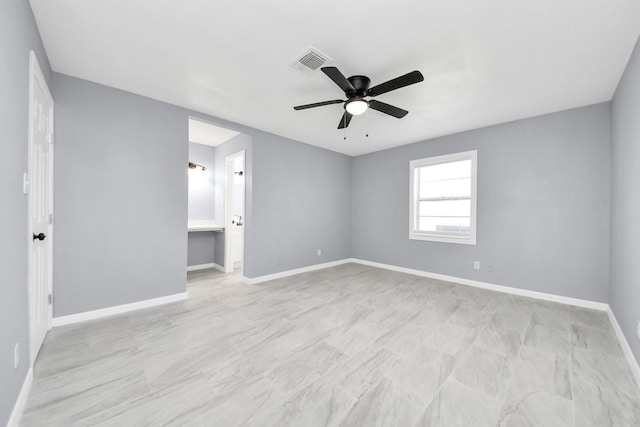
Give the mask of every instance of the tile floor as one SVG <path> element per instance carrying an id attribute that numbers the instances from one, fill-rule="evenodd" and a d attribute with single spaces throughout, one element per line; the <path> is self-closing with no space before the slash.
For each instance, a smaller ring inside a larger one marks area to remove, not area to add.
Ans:
<path id="1" fill-rule="evenodd" d="M 33 384 L 21 425 L 28 426 L 340 426 L 640 426 L 639 392 L 605 313 L 504 294 L 353 264 L 348 264 L 257 285 L 243 285 L 238 275 L 224 275 L 216 271 L 189 273 L 189 301 L 51 330 L 36 363 Z"/>

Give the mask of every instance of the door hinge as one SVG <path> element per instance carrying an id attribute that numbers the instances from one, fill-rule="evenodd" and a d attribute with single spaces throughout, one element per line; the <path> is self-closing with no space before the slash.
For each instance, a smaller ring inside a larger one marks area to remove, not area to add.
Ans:
<path id="1" fill-rule="evenodd" d="M 29 180 L 29 176 L 27 172 L 26 171 L 23 175 L 23 194 L 28 194 L 30 182 Z"/>
<path id="2" fill-rule="evenodd" d="M 48 301 L 49 305 L 52 305 L 52 294 L 48 294 Z"/>
<path id="3" fill-rule="evenodd" d="M 49 224 L 53 224 L 53 215 L 51 212 L 49 215 Z"/>
<path id="4" fill-rule="evenodd" d="M 54 140 L 53 133 L 49 133 L 48 136 L 48 142 L 51 144 L 53 144 Z"/>

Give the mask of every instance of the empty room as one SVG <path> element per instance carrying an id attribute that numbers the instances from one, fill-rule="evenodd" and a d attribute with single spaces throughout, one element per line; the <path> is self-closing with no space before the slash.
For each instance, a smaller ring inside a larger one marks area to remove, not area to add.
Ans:
<path id="1" fill-rule="evenodd" d="M 640 426 L 640 157 L 640 2 L 632 0 L 449 1 L 296 1 L 0 0 L 0 426 L 441 426 Z"/>

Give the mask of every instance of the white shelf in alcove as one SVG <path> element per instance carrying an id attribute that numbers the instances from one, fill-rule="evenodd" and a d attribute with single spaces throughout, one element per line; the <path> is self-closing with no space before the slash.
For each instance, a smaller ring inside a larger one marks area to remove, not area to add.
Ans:
<path id="1" fill-rule="evenodd" d="M 209 231 L 220 232 L 224 230 L 224 226 L 216 223 L 213 221 L 209 221 L 204 220 L 200 221 L 188 221 L 188 232 L 202 232 Z"/>

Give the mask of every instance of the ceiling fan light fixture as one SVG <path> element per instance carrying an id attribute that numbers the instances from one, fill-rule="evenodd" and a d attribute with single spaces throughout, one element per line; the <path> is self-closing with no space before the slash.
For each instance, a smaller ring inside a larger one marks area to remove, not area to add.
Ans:
<path id="1" fill-rule="evenodd" d="M 362 99 L 356 99 L 350 101 L 346 103 L 345 107 L 346 111 L 352 115 L 360 115 L 367 111 L 369 107 L 368 102 Z"/>

